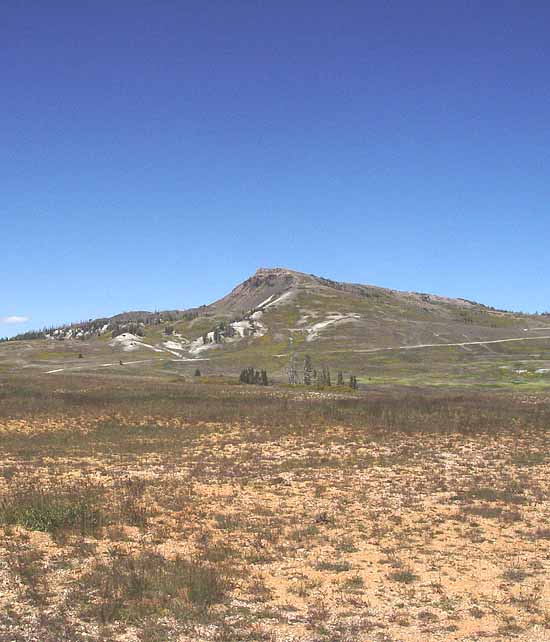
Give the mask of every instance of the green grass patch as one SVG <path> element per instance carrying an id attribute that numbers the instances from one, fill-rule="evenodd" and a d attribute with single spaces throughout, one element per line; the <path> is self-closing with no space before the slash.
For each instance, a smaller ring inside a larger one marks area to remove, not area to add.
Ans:
<path id="1" fill-rule="evenodd" d="M 73 530 L 83 534 L 88 534 L 95 531 L 103 523 L 104 519 L 99 503 L 102 493 L 98 488 L 91 485 L 86 485 L 60 489 L 45 489 L 37 482 L 32 482 L 25 486 L 14 488 L 11 492 L 0 498 L 0 525 L 20 525 L 27 529 L 55 534 L 64 529 Z"/>
<path id="2" fill-rule="evenodd" d="M 36 361 L 48 361 L 52 360 L 56 361 L 62 359 L 78 359 L 79 353 L 78 351 L 55 351 L 41 351 L 33 353 L 32 359 Z"/>

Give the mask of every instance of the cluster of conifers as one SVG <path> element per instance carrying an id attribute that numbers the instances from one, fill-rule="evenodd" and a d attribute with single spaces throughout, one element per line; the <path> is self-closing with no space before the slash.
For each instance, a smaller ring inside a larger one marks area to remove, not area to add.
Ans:
<path id="1" fill-rule="evenodd" d="M 242 370 L 240 374 L 240 382 L 245 384 L 260 385 L 267 386 L 269 382 L 266 370 L 258 371 L 251 367 Z"/>
<path id="2" fill-rule="evenodd" d="M 314 367 L 310 356 L 306 355 L 304 359 L 303 368 L 301 378 L 298 372 L 294 355 L 291 358 L 288 371 L 288 381 L 290 385 L 296 385 L 301 383 L 308 386 L 311 385 L 318 387 L 328 387 L 332 386 L 332 377 L 329 367 L 324 367 L 319 371 Z M 348 384 L 351 389 L 357 389 L 358 386 L 357 379 L 354 375 L 349 375 L 349 379 Z M 346 386 L 345 382 L 343 372 L 338 372 L 337 377 L 337 386 Z"/>

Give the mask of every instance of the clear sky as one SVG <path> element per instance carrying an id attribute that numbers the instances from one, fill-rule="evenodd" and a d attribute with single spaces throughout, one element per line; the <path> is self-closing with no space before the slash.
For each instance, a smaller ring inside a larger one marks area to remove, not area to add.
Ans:
<path id="1" fill-rule="evenodd" d="M 215 300 L 261 266 L 283 266 L 336 279 L 469 298 L 500 307 L 530 311 L 550 310 L 550 3 L 543 1 L 366 1 L 134 0 L 79 2 L 7 0 L 0 5 L 0 267 L 0 335 L 134 309 L 184 308 Z M 27 323 L 5 323 L 15 316 L 31 318 Z"/>

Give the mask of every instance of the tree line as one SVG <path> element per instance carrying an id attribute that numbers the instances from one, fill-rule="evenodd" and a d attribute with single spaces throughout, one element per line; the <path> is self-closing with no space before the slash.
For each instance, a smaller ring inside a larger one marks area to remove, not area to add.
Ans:
<path id="1" fill-rule="evenodd" d="M 310 355 L 305 355 L 302 369 L 301 378 L 296 365 L 295 354 L 291 354 L 288 372 L 288 384 L 295 385 L 302 383 L 307 386 L 315 386 L 319 388 L 332 387 L 332 378 L 330 369 L 324 365 L 320 370 L 315 369 Z M 355 375 L 349 374 L 348 385 L 353 390 L 358 389 L 358 383 Z M 337 374 L 337 385 L 342 386 L 346 385 L 343 372 L 339 371 Z"/>
<path id="2" fill-rule="evenodd" d="M 244 384 L 268 386 L 269 384 L 268 378 L 266 370 L 262 370 L 260 371 L 256 370 L 252 367 L 248 367 L 243 369 L 240 374 L 240 382 Z"/>

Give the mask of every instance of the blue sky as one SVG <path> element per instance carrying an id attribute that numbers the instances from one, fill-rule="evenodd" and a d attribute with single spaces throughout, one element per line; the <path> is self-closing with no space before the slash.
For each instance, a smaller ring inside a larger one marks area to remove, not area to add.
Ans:
<path id="1" fill-rule="evenodd" d="M 0 8 L 1 73 L 0 130 L 0 337 L 34 327 L 113 314 L 123 310 L 182 308 L 213 301 L 261 266 L 284 266 L 343 280 L 470 298 L 499 307 L 530 311 L 550 310 L 550 38 L 550 5 L 545 2 L 331 2 L 175 1 L 61 2 L 6 2 Z M 31 318 L 27 323 L 5 323 L 15 316 Z"/>

